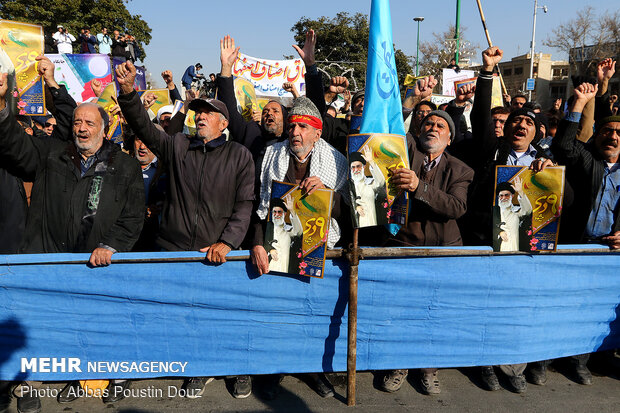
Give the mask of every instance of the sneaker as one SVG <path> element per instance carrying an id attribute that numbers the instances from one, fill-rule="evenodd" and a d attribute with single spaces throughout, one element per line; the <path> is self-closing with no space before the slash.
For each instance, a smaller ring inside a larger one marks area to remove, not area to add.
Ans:
<path id="1" fill-rule="evenodd" d="M 68 403 L 76 400 L 79 396 L 81 389 L 79 381 L 72 381 L 67 384 L 61 391 L 58 395 L 57 398 L 58 403 Z"/>
<path id="2" fill-rule="evenodd" d="M 129 388 L 131 384 L 131 380 L 125 380 L 118 382 L 111 380 L 107 388 L 107 393 L 102 399 L 103 403 L 107 404 L 116 402 L 121 400 L 125 398 L 124 391 Z"/>
<path id="3" fill-rule="evenodd" d="M 492 366 L 486 366 L 481 368 L 481 379 L 484 384 L 486 389 L 490 391 L 495 391 L 500 390 L 500 387 L 498 379 Z"/>
<path id="4" fill-rule="evenodd" d="M 191 399 L 200 398 L 204 392 L 205 388 L 207 384 L 214 380 L 212 377 L 207 378 L 203 377 L 195 377 L 191 378 L 187 378 L 183 386 L 186 392 L 186 397 Z"/>
<path id="5" fill-rule="evenodd" d="M 583 365 L 577 365 L 575 368 L 575 378 L 578 383 L 584 385 L 591 385 L 592 383 L 592 375 L 591 373 L 585 364 Z"/>
<path id="6" fill-rule="evenodd" d="M 424 373 L 421 379 L 421 386 L 426 395 L 436 395 L 441 393 L 440 384 L 438 377 L 438 372 L 436 371 L 432 373 Z"/>
<path id="7" fill-rule="evenodd" d="M 233 393 L 233 397 L 238 399 L 245 398 L 249 397 L 252 392 L 252 384 L 251 377 L 246 375 L 247 376 L 237 376 L 234 378 Z"/>
<path id="8" fill-rule="evenodd" d="M 41 410 L 41 403 L 39 397 L 28 392 L 23 394 L 22 396 L 17 398 L 17 411 L 20 413 L 39 413 Z"/>
<path id="9" fill-rule="evenodd" d="M 529 378 L 531 383 L 537 385 L 543 386 L 547 383 L 546 366 L 538 363 L 533 363 L 528 370 L 529 370 Z"/>
<path id="10" fill-rule="evenodd" d="M 400 389 L 408 374 L 408 370 L 393 370 L 388 372 L 387 372 L 383 379 L 383 382 L 381 388 L 384 391 L 392 393 L 397 391 Z"/>
<path id="11" fill-rule="evenodd" d="M 526 391 L 527 387 L 527 382 L 524 375 L 522 373 L 521 375 L 511 376 L 509 376 L 509 381 L 513 389 L 516 393 L 522 393 Z"/>
<path id="12" fill-rule="evenodd" d="M 323 398 L 334 397 L 334 390 L 329 379 L 322 373 L 318 374 L 310 374 L 310 379 L 313 385 L 314 390 Z"/>

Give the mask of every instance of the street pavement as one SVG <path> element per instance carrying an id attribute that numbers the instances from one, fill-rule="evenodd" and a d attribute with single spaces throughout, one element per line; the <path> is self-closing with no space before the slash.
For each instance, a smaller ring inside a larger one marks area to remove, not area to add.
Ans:
<path id="1" fill-rule="evenodd" d="M 43 412 L 104 413 L 233 412 L 402 412 L 579 412 L 620 412 L 620 372 L 603 367 L 601 371 L 594 371 L 593 385 L 587 386 L 580 385 L 573 381 L 568 373 L 562 370 L 549 371 L 547 384 L 543 386 L 528 385 L 527 391 L 522 394 L 511 393 L 507 380 L 498 372 L 502 390 L 491 392 L 484 390 L 479 379 L 479 369 L 441 369 L 439 373 L 442 391 L 440 395 L 434 396 L 423 395 L 418 384 L 419 375 L 413 370 L 398 393 L 384 393 L 376 388 L 381 373 L 358 372 L 356 406 L 348 407 L 346 403 L 346 373 L 328 374 L 335 387 L 335 397 L 322 399 L 303 381 L 304 375 L 285 376 L 282 385 L 282 391 L 276 400 L 268 401 L 260 397 L 260 380 L 254 380 L 253 394 L 246 399 L 235 399 L 231 396 L 232 380 L 220 378 L 208 384 L 203 396 L 198 399 L 188 399 L 177 396 L 182 383 L 181 379 L 162 379 L 134 381 L 131 386 L 132 396 L 113 404 L 105 405 L 98 399 L 79 399 L 71 403 L 61 405 L 51 396 L 42 399 Z M 43 385 L 58 392 L 63 386 L 62 382 Z M 13 399 L 6 413 L 16 413 L 16 403 Z"/>

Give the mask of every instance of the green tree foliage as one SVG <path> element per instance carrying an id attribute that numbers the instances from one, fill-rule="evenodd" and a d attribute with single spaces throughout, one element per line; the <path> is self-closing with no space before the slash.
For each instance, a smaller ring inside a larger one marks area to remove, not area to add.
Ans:
<path id="1" fill-rule="evenodd" d="M 72 34 L 77 37 L 82 27 L 86 26 L 90 27 L 91 33 L 95 35 L 104 27 L 108 28 L 110 34 L 116 29 L 122 32 L 127 32 L 134 36 L 143 53 L 142 60 L 146 57 L 144 46 L 149 44 L 151 39 L 150 28 L 140 15 L 131 15 L 126 6 L 127 0 L 1 0 L 0 5 L 0 18 L 5 19 L 42 25 L 46 33 L 53 34 L 58 24 L 62 25 Z M 74 51 L 78 52 L 79 42 L 75 42 Z"/>
<path id="2" fill-rule="evenodd" d="M 368 49 L 369 31 L 369 18 L 360 12 L 350 16 L 347 12 L 340 12 L 333 18 L 323 17 L 313 20 L 303 16 L 291 29 L 298 44 L 303 45 L 306 32 L 310 29 L 314 29 L 317 35 L 316 56 L 317 66 L 330 76 L 346 76 L 350 80 L 353 89 L 360 89 L 364 87 Z M 411 73 L 411 68 L 408 62 L 409 58 L 399 49 L 395 48 L 395 62 L 401 86 L 407 73 Z"/>

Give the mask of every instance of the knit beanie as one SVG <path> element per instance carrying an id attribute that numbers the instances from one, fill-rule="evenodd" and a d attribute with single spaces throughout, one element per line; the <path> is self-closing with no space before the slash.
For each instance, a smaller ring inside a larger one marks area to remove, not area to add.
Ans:
<path id="1" fill-rule="evenodd" d="M 288 121 L 290 123 L 305 123 L 317 129 L 322 130 L 322 120 L 320 112 L 310 99 L 304 96 L 302 96 L 295 99 L 293 106 L 289 112 Z"/>

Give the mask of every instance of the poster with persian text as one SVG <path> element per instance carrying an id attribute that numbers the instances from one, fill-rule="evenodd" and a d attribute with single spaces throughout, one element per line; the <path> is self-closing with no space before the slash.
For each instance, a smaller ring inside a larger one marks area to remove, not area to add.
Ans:
<path id="1" fill-rule="evenodd" d="M 406 138 L 400 135 L 376 133 L 374 134 L 359 134 L 349 135 L 347 150 L 349 166 L 349 188 L 351 196 L 351 209 L 354 227 L 359 228 L 390 224 L 407 225 L 408 201 L 408 192 L 397 189 L 389 182 L 394 169 L 403 168 L 410 169 Z"/>
<path id="2" fill-rule="evenodd" d="M 251 82 L 254 86 L 257 98 L 274 99 L 286 106 L 291 106 L 293 99 L 291 94 L 283 89 L 282 85 L 287 82 L 292 83 L 302 96 L 306 93 L 305 74 L 306 69 L 302 59 L 279 60 L 261 59 L 240 53 L 233 66 L 232 73 L 235 77 L 243 78 Z"/>
<path id="3" fill-rule="evenodd" d="M 273 180 L 271 198 L 265 233 L 264 247 L 268 255 L 269 263 L 269 271 L 321 278 L 323 277 L 327 239 L 331 217 L 333 191 L 329 189 L 317 189 L 311 194 L 305 194 L 298 185 Z"/>
<path id="4" fill-rule="evenodd" d="M 537 173 L 525 166 L 496 166 L 495 188 L 493 206 L 493 219 L 492 238 L 494 251 L 556 251 L 564 191 L 565 173 L 565 166 L 546 167 L 543 171 Z"/>
<path id="5" fill-rule="evenodd" d="M 109 127 L 107 137 L 110 140 L 115 143 L 122 143 L 122 127 L 119 112 L 115 112 L 115 107 L 117 104 L 116 98 L 117 94 L 115 83 L 113 82 L 106 86 L 97 101 L 97 104 L 106 110 L 109 117 Z"/>
<path id="6" fill-rule="evenodd" d="M 46 113 L 43 88 L 43 79 L 38 75 L 36 57 L 43 54 L 44 46 L 43 30 L 41 26 L 7 20 L 0 20 L 0 73 L 8 73 L 8 80 L 7 105 L 12 112 L 22 115 L 39 116 Z"/>

